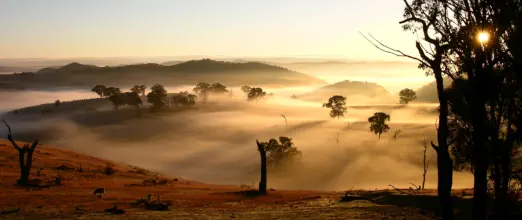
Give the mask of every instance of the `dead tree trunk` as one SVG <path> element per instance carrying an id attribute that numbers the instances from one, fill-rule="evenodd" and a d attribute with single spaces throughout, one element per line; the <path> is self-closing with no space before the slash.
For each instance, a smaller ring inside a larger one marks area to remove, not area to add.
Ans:
<path id="1" fill-rule="evenodd" d="M 421 188 L 423 191 L 425 188 L 426 175 L 429 167 L 429 160 L 427 160 L 426 156 L 428 145 L 427 140 L 424 140 L 423 143 L 423 178 Z"/>
<path id="2" fill-rule="evenodd" d="M 27 185 L 29 182 L 30 171 L 32 166 L 32 158 L 34 150 L 38 145 L 38 141 L 37 140 L 35 141 L 30 145 L 27 143 L 22 147 L 19 146 L 14 140 L 11 133 L 11 129 L 9 125 L 4 121 L 3 121 L 6 126 L 8 129 L 8 139 L 12 144 L 14 148 L 18 151 L 19 155 L 20 174 L 20 178 L 17 182 L 18 184 L 23 185 Z"/>
<path id="3" fill-rule="evenodd" d="M 257 146 L 258 146 L 258 150 L 260 154 L 261 162 L 261 179 L 259 183 L 259 192 L 263 194 L 266 194 L 267 192 L 267 173 L 266 154 L 266 150 L 264 144 L 260 143 L 256 140 Z"/>

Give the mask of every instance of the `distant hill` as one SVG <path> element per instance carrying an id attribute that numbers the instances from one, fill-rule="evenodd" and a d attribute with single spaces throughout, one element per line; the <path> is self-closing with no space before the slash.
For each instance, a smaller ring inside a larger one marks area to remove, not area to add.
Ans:
<path id="1" fill-rule="evenodd" d="M 369 101 L 368 99 L 384 100 L 388 103 L 396 98 L 391 94 L 383 87 L 375 83 L 373 83 L 347 80 L 333 84 L 323 87 L 311 92 L 297 96 L 299 99 L 311 101 L 318 101 L 325 102 L 331 97 L 335 95 L 341 95 L 347 97 L 348 100 L 354 100 Z"/>
<path id="2" fill-rule="evenodd" d="M 129 65 L 112 67 L 108 66 L 104 67 L 100 67 L 92 65 L 86 65 L 74 62 L 58 68 L 45 68 L 33 73 L 14 74 L 6 75 L 0 75 L 0 82 L 13 82 L 28 88 L 77 87 L 90 87 L 97 84 L 109 84 L 117 86 L 124 86 L 136 84 L 145 84 L 149 85 L 158 83 L 166 85 L 194 84 L 202 81 L 209 82 L 219 82 L 228 86 L 252 85 L 291 86 L 300 86 L 326 84 L 326 82 L 308 75 L 297 72 L 281 67 L 256 62 L 236 63 L 206 59 L 200 60 L 193 60 L 169 66 L 153 63 Z"/>
<path id="3" fill-rule="evenodd" d="M 161 63 L 161 65 L 168 66 L 174 65 L 185 62 L 183 61 L 169 61 Z"/>
<path id="4" fill-rule="evenodd" d="M 0 73 L 10 73 L 17 72 L 34 71 L 35 69 L 36 68 L 24 67 L 16 67 L 4 66 L 0 66 Z"/>
<path id="5" fill-rule="evenodd" d="M 416 91 L 417 95 L 417 100 L 415 101 L 422 102 L 438 102 L 438 96 L 437 92 L 436 83 L 435 81 L 432 82 L 427 84 L 423 86 Z M 452 80 L 449 78 L 444 78 L 444 87 L 447 88 L 451 86 Z"/>

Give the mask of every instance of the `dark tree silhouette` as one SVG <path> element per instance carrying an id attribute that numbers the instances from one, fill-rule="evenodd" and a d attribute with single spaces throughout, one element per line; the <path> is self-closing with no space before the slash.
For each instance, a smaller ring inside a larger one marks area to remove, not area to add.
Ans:
<path id="1" fill-rule="evenodd" d="M 271 139 L 267 142 L 260 142 L 256 140 L 261 159 L 261 180 L 259 184 L 259 193 L 266 193 L 267 179 L 267 165 L 274 169 L 278 169 L 283 167 L 285 163 L 291 162 L 299 158 L 302 154 L 294 145 L 291 138 L 285 137 L 279 137 L 279 141 L 276 139 Z"/>
<path id="2" fill-rule="evenodd" d="M 249 85 L 245 85 L 241 87 L 241 90 L 246 94 L 248 94 L 252 88 L 253 87 L 247 86 Z"/>
<path id="3" fill-rule="evenodd" d="M 150 91 L 147 95 L 147 102 L 152 104 L 154 109 L 155 108 L 158 109 L 166 106 L 168 102 L 167 97 L 167 92 L 164 87 L 163 85 L 157 84 L 151 87 L 151 93 Z"/>
<path id="4" fill-rule="evenodd" d="M 209 92 L 213 94 L 224 94 L 230 92 L 227 89 L 227 87 L 219 83 L 215 83 L 211 85 L 209 89 L 210 89 Z"/>
<path id="5" fill-rule="evenodd" d="M 346 98 L 342 96 L 337 95 L 332 97 L 328 100 L 328 103 L 324 103 L 323 106 L 324 107 L 329 108 L 331 109 L 330 113 L 330 117 L 335 118 L 336 116 L 339 120 L 340 116 L 343 116 L 347 112 L 347 108 L 345 107 L 346 103 Z"/>
<path id="6" fill-rule="evenodd" d="M 105 93 L 106 88 L 107 90 L 106 86 L 102 85 L 97 85 L 90 90 L 93 92 L 94 92 L 100 96 L 100 98 L 103 98 Z"/>
<path id="7" fill-rule="evenodd" d="M 400 104 L 407 104 L 415 100 L 416 100 L 416 92 L 411 89 L 407 88 L 405 88 L 399 92 L 400 100 Z"/>
<path id="8" fill-rule="evenodd" d="M 3 122 L 6 126 L 8 130 L 8 134 L 7 136 L 8 140 L 12 143 L 13 147 L 18 151 L 19 157 L 20 175 L 20 179 L 16 182 L 21 185 L 25 185 L 29 184 L 29 180 L 30 172 L 32 165 L 32 159 L 35 148 L 38 146 L 38 140 L 35 140 L 30 146 L 27 142 L 24 146 L 20 147 L 15 141 L 12 136 L 11 129 L 11 128 L 4 119 Z"/>
<path id="9" fill-rule="evenodd" d="M 263 99 L 267 94 L 262 90 L 264 89 L 260 88 L 254 87 L 253 89 L 252 87 L 247 95 L 247 100 L 252 101 L 256 101 L 256 103 L 260 101 L 259 100 Z"/>
<path id="10" fill-rule="evenodd" d="M 186 90 L 185 92 L 181 92 L 171 97 L 171 101 L 173 105 L 180 106 L 191 106 L 195 104 L 197 99 L 197 96 L 189 93 Z"/>
<path id="11" fill-rule="evenodd" d="M 109 87 L 105 89 L 104 92 L 103 96 L 108 97 L 119 94 L 121 93 L 120 89 L 115 87 Z"/>
<path id="12" fill-rule="evenodd" d="M 258 151 L 260 154 L 261 176 L 259 184 L 258 189 L 260 193 L 265 194 L 267 193 L 267 164 L 266 151 L 265 144 L 260 142 L 256 140 Z"/>
<path id="13" fill-rule="evenodd" d="M 133 92 L 134 92 L 139 95 L 145 96 L 146 88 L 146 86 L 144 85 L 135 85 L 130 89 L 132 93 Z"/>
<path id="14" fill-rule="evenodd" d="M 210 92 L 211 85 L 207 83 L 203 82 L 199 82 L 193 90 L 197 95 L 203 99 L 203 102 L 206 102 L 208 99 L 208 95 Z"/>
<path id="15" fill-rule="evenodd" d="M 141 99 L 138 94 L 139 93 L 133 92 L 123 92 L 125 93 L 116 94 L 109 97 L 109 99 L 113 104 L 115 107 L 117 110 L 120 106 L 127 105 L 138 107 L 143 104 Z"/>
<path id="16" fill-rule="evenodd" d="M 56 100 L 54 103 L 55 108 L 58 108 L 61 104 L 60 100 Z"/>
<path id="17" fill-rule="evenodd" d="M 375 112 L 374 115 L 368 118 L 368 122 L 370 123 L 370 130 L 376 134 L 378 135 L 379 139 L 380 139 L 381 134 L 386 132 L 390 129 L 389 125 L 386 124 L 386 121 L 390 121 L 390 115 L 387 114 L 383 112 Z"/>

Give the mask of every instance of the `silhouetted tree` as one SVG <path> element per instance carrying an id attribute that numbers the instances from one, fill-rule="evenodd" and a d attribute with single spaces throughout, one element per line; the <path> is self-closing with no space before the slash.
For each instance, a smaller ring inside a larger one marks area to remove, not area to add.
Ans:
<path id="1" fill-rule="evenodd" d="M 145 96 L 146 86 L 144 85 L 134 85 L 131 89 L 130 88 L 131 92 L 134 92 L 139 95 L 142 94 L 140 95 Z"/>
<path id="2" fill-rule="evenodd" d="M 297 99 L 298 98 L 295 94 L 290 97 L 293 99 Z"/>
<path id="3" fill-rule="evenodd" d="M 208 99 L 208 95 L 210 91 L 211 86 L 210 84 L 203 82 L 201 82 L 196 85 L 197 86 L 193 89 L 194 93 L 195 93 L 203 99 L 203 102 L 206 102 Z"/>
<path id="4" fill-rule="evenodd" d="M 211 85 L 209 89 L 210 89 L 209 92 L 213 94 L 224 94 L 230 92 L 227 89 L 227 87 L 219 83 L 215 83 Z"/>
<path id="5" fill-rule="evenodd" d="M 6 126 L 8 130 L 8 134 L 7 136 L 8 140 L 12 143 L 13 147 L 18 151 L 19 157 L 20 175 L 20 179 L 16 182 L 21 185 L 25 185 L 29 184 L 29 180 L 30 172 L 32 165 L 32 159 L 35 148 L 38 146 L 38 140 L 35 140 L 30 146 L 27 142 L 24 146 L 20 147 L 15 141 L 12 136 L 11 129 L 11 128 L 4 119 L 3 122 Z"/>
<path id="6" fill-rule="evenodd" d="M 158 108 L 162 108 L 166 106 L 168 102 L 167 97 L 167 92 L 164 87 L 163 85 L 157 84 L 151 87 L 151 93 L 150 91 L 147 95 L 147 102 L 152 104 L 154 109 L 155 108 L 158 109 Z"/>
<path id="7" fill-rule="evenodd" d="M 405 88 L 399 92 L 400 100 L 400 104 L 407 104 L 415 100 L 416 100 L 416 92 L 411 89 L 407 88 Z"/>
<path id="8" fill-rule="evenodd" d="M 60 100 L 56 100 L 54 103 L 55 108 L 58 108 L 59 107 L 61 103 Z"/>
<path id="9" fill-rule="evenodd" d="M 100 96 L 100 98 L 103 98 L 105 93 L 106 88 L 107 90 L 106 86 L 102 85 L 97 85 L 90 90 L 93 92 L 94 92 Z"/>
<path id="10" fill-rule="evenodd" d="M 336 116 L 339 120 L 340 116 L 343 116 L 347 112 L 347 108 L 345 107 L 346 103 L 346 97 L 341 96 L 339 95 L 335 95 L 337 96 L 332 96 L 328 101 L 328 102 L 323 104 L 323 107 L 329 108 L 331 109 L 330 113 L 330 117 L 335 118 Z"/>
<path id="11" fill-rule="evenodd" d="M 241 89 L 244 93 L 248 95 L 248 94 L 252 88 L 253 87 L 247 86 L 249 85 L 245 85 L 241 87 Z"/>
<path id="12" fill-rule="evenodd" d="M 108 97 L 119 94 L 121 93 L 120 89 L 115 87 L 109 87 L 105 89 L 104 92 L 103 96 Z"/>
<path id="13" fill-rule="evenodd" d="M 267 177 L 266 173 L 268 164 L 272 168 L 277 169 L 282 167 L 286 163 L 291 162 L 299 158 L 302 154 L 294 145 L 291 138 L 285 137 L 279 137 L 279 141 L 276 139 L 271 139 L 267 142 L 262 142 L 256 141 L 261 158 L 261 180 L 259 184 L 259 191 L 262 193 L 266 193 Z"/>
<path id="14" fill-rule="evenodd" d="M 378 135 L 379 139 L 380 139 L 381 134 L 388 131 L 390 128 L 386 123 L 386 121 L 390 121 L 390 116 L 387 114 L 383 112 L 376 112 L 374 115 L 368 118 L 368 122 L 370 123 L 370 130 L 376 134 Z"/>
<path id="15" fill-rule="evenodd" d="M 257 102 L 263 98 L 267 95 L 266 92 L 264 92 L 262 88 L 260 88 L 254 87 L 253 89 L 252 87 L 247 96 L 247 100 L 251 101 L 255 101 Z"/>
<path id="16" fill-rule="evenodd" d="M 120 107 L 118 106 L 129 105 L 137 107 L 138 107 L 142 105 L 142 101 L 137 92 L 125 92 L 124 93 L 116 94 L 109 97 L 109 100 L 114 104 L 116 110 Z"/>
<path id="17" fill-rule="evenodd" d="M 173 96 L 172 95 L 171 101 L 173 105 L 182 106 L 191 106 L 195 104 L 197 99 L 197 96 L 189 93 L 186 90 L 185 92 L 181 92 Z"/>

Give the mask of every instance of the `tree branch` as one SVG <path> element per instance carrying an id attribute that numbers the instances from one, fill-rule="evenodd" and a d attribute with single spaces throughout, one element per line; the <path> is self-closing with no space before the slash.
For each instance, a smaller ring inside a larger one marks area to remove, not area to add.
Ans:
<path id="1" fill-rule="evenodd" d="M 395 49 L 388 46 L 383 43 L 375 38 L 374 36 L 368 33 L 368 34 L 377 44 L 375 43 L 366 36 L 360 32 L 359 32 L 363 37 L 375 47 L 380 50 L 386 53 L 387 53 L 400 57 L 404 57 L 412 59 L 417 61 L 425 65 L 430 65 L 418 57 L 415 57 L 404 53 L 400 50 Z"/>
<path id="2" fill-rule="evenodd" d="M 12 136 L 11 129 L 11 128 L 7 123 L 5 120 L 2 120 L 4 124 L 5 124 L 8 129 L 8 140 L 14 145 L 12 146 L 18 150 L 22 149 L 17 145 Z"/>

